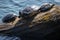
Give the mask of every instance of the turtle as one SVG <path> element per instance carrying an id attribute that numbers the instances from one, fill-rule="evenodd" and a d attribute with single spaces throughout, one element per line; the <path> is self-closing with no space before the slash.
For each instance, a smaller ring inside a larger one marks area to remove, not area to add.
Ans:
<path id="1" fill-rule="evenodd" d="M 42 4 L 40 8 L 39 7 L 40 12 L 44 12 L 48 11 L 53 8 L 53 6 L 56 4 L 44 3 L 46 4 Z"/>
<path id="2" fill-rule="evenodd" d="M 2 22 L 4 23 L 8 23 L 12 22 L 16 19 L 17 15 L 13 14 L 8 14 L 2 18 Z"/>
<path id="3" fill-rule="evenodd" d="M 20 14 L 19 18 L 20 16 L 23 17 L 28 18 L 30 15 L 31 14 L 35 13 L 33 14 L 37 13 L 37 11 L 40 7 L 36 5 L 32 5 L 34 6 L 29 6 L 24 8 L 24 9 L 19 11 L 19 16 Z"/>

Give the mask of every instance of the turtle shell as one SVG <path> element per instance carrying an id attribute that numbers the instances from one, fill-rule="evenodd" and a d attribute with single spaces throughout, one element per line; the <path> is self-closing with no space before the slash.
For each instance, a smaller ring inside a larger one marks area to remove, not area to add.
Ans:
<path id="1" fill-rule="evenodd" d="M 26 8 L 20 11 L 19 14 L 21 16 L 27 18 L 29 15 L 33 10 L 31 7 L 26 7 Z"/>
<path id="2" fill-rule="evenodd" d="M 4 18 L 3 16 L 3 20 L 2 18 L 3 23 L 8 23 L 13 22 L 16 18 L 17 16 L 14 14 L 7 14 Z"/>
<path id="3" fill-rule="evenodd" d="M 45 12 L 50 10 L 54 5 L 55 4 L 53 4 L 45 3 L 47 4 L 43 4 L 40 8 L 39 10 L 42 12 Z"/>
<path id="4" fill-rule="evenodd" d="M 28 15 L 32 13 L 32 12 L 36 12 L 39 8 L 38 6 L 34 5 L 32 6 L 27 7 L 22 10 L 20 10 L 19 15 L 26 18 L 30 16 Z"/>

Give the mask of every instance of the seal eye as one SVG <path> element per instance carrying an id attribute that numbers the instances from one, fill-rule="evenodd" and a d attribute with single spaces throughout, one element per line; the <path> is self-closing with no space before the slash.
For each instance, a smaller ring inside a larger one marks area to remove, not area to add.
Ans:
<path id="1" fill-rule="evenodd" d="M 51 9 L 54 5 L 55 4 L 45 4 L 41 6 L 39 10 L 42 12 L 45 12 Z"/>
<path id="2" fill-rule="evenodd" d="M 8 23 L 12 22 L 16 19 L 17 15 L 11 14 L 6 15 L 3 19 L 2 18 L 3 23 Z"/>

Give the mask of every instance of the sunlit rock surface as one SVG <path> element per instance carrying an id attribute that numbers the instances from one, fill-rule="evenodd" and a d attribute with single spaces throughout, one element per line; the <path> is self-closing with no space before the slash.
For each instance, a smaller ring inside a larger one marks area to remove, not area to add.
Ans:
<path id="1" fill-rule="evenodd" d="M 57 40 L 60 39 L 60 6 L 55 5 L 53 8 L 48 11 L 45 12 L 40 12 L 40 13 L 38 13 L 36 15 L 32 15 L 34 12 L 30 15 L 31 17 L 28 18 L 27 19 L 22 18 L 17 22 L 17 24 L 14 26 L 15 27 L 8 30 L 2 31 L 0 33 L 11 36 L 12 34 L 13 36 L 18 36 L 18 37 L 21 37 L 21 40 Z M 31 15 L 32 15 L 32 16 Z"/>

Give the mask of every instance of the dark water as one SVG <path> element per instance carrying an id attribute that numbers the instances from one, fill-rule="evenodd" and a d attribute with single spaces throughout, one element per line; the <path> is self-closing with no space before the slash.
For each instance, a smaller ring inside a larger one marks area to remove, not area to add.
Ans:
<path id="1" fill-rule="evenodd" d="M 0 22 L 1 24 L 1 19 L 6 15 L 11 13 L 16 14 L 18 15 L 19 11 L 20 10 L 27 6 L 36 5 L 41 5 L 43 3 L 47 3 L 45 2 L 49 3 L 53 3 L 59 5 L 60 4 L 60 0 L 0 0 Z M 5 39 L 1 37 L 0 37 L 0 40 Z"/>

